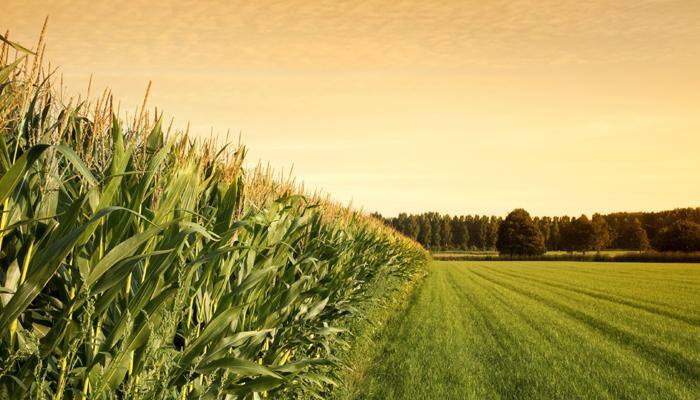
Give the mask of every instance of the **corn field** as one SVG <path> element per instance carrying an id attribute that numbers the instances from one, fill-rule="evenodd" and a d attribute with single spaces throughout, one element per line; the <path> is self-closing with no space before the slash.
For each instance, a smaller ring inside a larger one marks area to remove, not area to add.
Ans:
<path id="1" fill-rule="evenodd" d="M 164 127 L 162 114 L 149 112 L 145 103 L 131 119 L 124 119 L 107 91 L 93 101 L 63 98 L 56 86 L 57 72 L 43 66 L 43 39 L 30 51 L 4 36 L 0 55 L 0 398 L 75 399 L 192 399 L 321 398 L 337 381 L 338 360 L 333 353 L 351 335 L 337 328 L 339 321 L 359 317 L 355 307 L 365 298 L 367 285 L 390 274 L 409 277 L 423 265 L 427 256 L 421 247 L 368 217 L 317 196 L 306 196 L 298 185 L 260 170 L 244 170 L 245 147 L 192 139 L 189 134 Z"/>

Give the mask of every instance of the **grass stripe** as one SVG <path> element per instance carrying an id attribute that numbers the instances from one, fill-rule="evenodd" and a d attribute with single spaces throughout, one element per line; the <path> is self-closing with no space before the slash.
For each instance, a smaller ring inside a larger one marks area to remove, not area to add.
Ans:
<path id="1" fill-rule="evenodd" d="M 525 276 L 506 272 L 502 270 L 493 269 L 494 273 L 506 276 L 522 279 L 528 281 L 535 282 L 540 284 L 581 294 L 597 299 L 606 301 L 618 305 L 623 305 L 648 312 L 653 314 L 678 320 L 694 326 L 700 326 L 700 318 L 694 317 L 672 312 L 662 308 L 646 305 L 639 301 L 634 301 L 631 299 L 600 292 L 584 289 L 577 288 L 570 285 L 555 283 L 555 280 L 546 281 L 541 279 L 537 279 L 531 276 Z"/>
<path id="2" fill-rule="evenodd" d="M 502 264 L 475 262 L 438 262 L 431 264 L 430 274 L 416 294 L 413 305 L 384 336 L 383 350 L 363 383 L 367 389 L 355 399 L 480 399 L 484 398 L 521 399 L 541 399 L 600 398 L 633 399 L 643 398 L 680 399 L 692 398 L 698 390 L 697 327 L 671 318 L 584 294 L 527 280 L 530 271 L 536 281 L 546 281 L 546 277 L 565 279 L 572 267 L 566 265 L 558 269 L 555 262 L 531 271 L 529 266 L 515 265 L 504 268 Z M 674 329 L 680 330 L 670 344 L 663 343 Z M 608 287 L 611 296 L 624 297 Z M 597 285 L 588 285 L 581 288 L 589 290 Z M 626 284 L 633 286 L 636 282 L 629 280 Z M 604 276 L 608 271 L 598 270 Z M 678 338 L 687 338 L 683 344 Z"/>
<path id="3" fill-rule="evenodd" d="M 549 300 L 545 297 L 510 284 L 475 272 L 475 274 L 493 283 L 541 302 L 547 304 L 551 307 L 560 311 L 568 316 L 585 323 L 592 328 L 600 332 L 607 337 L 632 350 L 642 355 L 649 360 L 663 367 L 671 369 L 679 377 L 692 383 L 694 387 L 700 388 L 700 364 L 686 358 L 684 354 L 659 347 L 646 341 L 639 337 L 619 328 L 592 315 L 561 303 Z"/>

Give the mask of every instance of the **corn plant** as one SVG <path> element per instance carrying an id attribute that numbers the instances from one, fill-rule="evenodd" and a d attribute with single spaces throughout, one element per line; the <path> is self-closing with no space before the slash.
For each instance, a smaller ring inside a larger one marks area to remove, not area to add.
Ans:
<path id="1" fill-rule="evenodd" d="M 93 102 L 63 99 L 52 87 L 54 72 L 42 68 L 43 40 L 33 52 L 3 37 L 0 53 L 0 347 L 0 398 L 84 399 L 133 398 L 229 398 L 233 399 L 315 397 L 335 383 L 333 369 L 340 330 L 334 327 L 342 318 L 352 318 L 369 285 L 386 274 L 409 275 L 426 259 L 422 248 L 365 216 L 315 196 L 304 196 L 297 185 L 243 169 L 245 148 L 189 139 L 189 133 L 163 129 L 162 115 L 146 112 L 146 102 L 133 120 L 127 122 L 116 113 L 109 92 Z"/>

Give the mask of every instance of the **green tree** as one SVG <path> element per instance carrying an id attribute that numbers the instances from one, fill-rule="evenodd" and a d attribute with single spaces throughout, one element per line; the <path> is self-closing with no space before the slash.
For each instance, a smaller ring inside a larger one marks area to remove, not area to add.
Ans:
<path id="1" fill-rule="evenodd" d="M 550 231 L 549 240 L 546 244 L 547 250 L 559 250 L 560 248 L 561 237 L 560 233 L 560 229 L 559 220 L 556 216 L 551 223 Z"/>
<path id="2" fill-rule="evenodd" d="M 431 249 L 436 250 L 440 250 L 442 242 L 442 226 L 440 218 L 437 213 L 431 213 L 430 218 L 432 236 L 431 241 Z"/>
<path id="3" fill-rule="evenodd" d="M 586 215 L 582 215 L 578 218 L 573 219 L 563 232 L 564 240 L 566 249 L 570 251 L 579 251 L 585 253 L 590 250 L 595 248 L 596 242 L 595 230 L 593 225 Z"/>
<path id="4" fill-rule="evenodd" d="M 460 217 L 454 216 L 451 221 L 452 239 L 452 245 L 454 249 L 460 250 L 464 250 L 468 248 L 469 234 L 464 218 L 465 217 Z"/>
<path id="5" fill-rule="evenodd" d="M 533 220 L 540 231 L 541 232 L 545 242 L 545 248 L 547 248 L 547 243 L 549 242 L 551 234 L 551 227 L 550 218 L 545 216 L 541 218 L 535 217 Z"/>
<path id="6" fill-rule="evenodd" d="M 419 225 L 420 227 L 418 237 L 418 242 L 426 248 L 430 248 L 432 241 L 432 229 L 431 222 L 426 215 L 421 215 L 419 219 Z"/>
<path id="7" fill-rule="evenodd" d="M 487 232 L 486 225 L 485 221 L 488 221 L 488 217 L 484 216 L 475 215 L 471 221 L 470 226 L 470 230 L 469 234 L 471 241 L 472 246 L 479 250 L 483 250 L 487 247 L 486 244 Z"/>
<path id="8" fill-rule="evenodd" d="M 452 235 L 453 237 L 451 219 L 449 215 L 445 215 L 440 218 L 441 228 L 441 244 L 443 249 L 447 250 L 452 248 Z"/>
<path id="9" fill-rule="evenodd" d="M 646 231 L 642 226 L 638 218 L 633 218 L 625 223 L 624 231 L 622 232 L 623 240 L 619 242 L 622 244 L 623 248 L 641 251 L 649 249 L 650 245 Z"/>
<path id="10" fill-rule="evenodd" d="M 372 217 L 380 221 L 386 221 L 386 220 L 382 215 L 381 213 L 377 212 L 373 212 L 369 215 Z"/>
<path id="11" fill-rule="evenodd" d="M 414 215 L 410 215 L 408 218 L 406 228 L 406 235 L 410 237 L 411 239 L 416 240 L 417 240 L 419 231 L 420 231 L 420 226 L 418 220 L 418 218 Z"/>
<path id="12" fill-rule="evenodd" d="M 691 221 L 685 220 L 679 220 L 671 225 L 660 230 L 655 238 L 654 245 L 657 250 L 662 251 L 670 251 L 689 252 L 700 251 L 700 225 Z"/>
<path id="13" fill-rule="evenodd" d="M 599 252 L 604 249 L 608 248 L 612 241 L 611 230 L 604 216 L 600 214 L 594 214 L 592 220 L 591 220 L 593 227 L 595 238 L 594 249 Z"/>
<path id="14" fill-rule="evenodd" d="M 545 251 L 544 240 L 541 233 L 534 224 L 528 212 L 523 209 L 514 209 L 500 225 L 498 232 L 498 238 L 496 246 L 500 254 L 512 255 L 542 255 Z"/>
<path id="15" fill-rule="evenodd" d="M 393 223 L 394 228 L 398 230 L 404 234 L 406 234 L 407 230 L 407 214 L 405 213 L 398 213 L 400 214 L 396 217 L 398 218 L 393 219 L 394 225 Z"/>
<path id="16" fill-rule="evenodd" d="M 486 239 L 485 248 L 489 250 L 495 248 L 498 236 L 498 231 L 499 225 L 501 221 L 501 217 L 491 216 L 488 223 Z"/>

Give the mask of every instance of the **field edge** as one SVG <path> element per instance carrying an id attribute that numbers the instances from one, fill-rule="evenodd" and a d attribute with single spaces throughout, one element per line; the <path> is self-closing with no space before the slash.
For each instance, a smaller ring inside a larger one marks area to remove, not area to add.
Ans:
<path id="1" fill-rule="evenodd" d="M 368 299 L 359 306 L 359 313 L 362 317 L 349 320 L 347 325 L 342 327 L 353 333 L 349 339 L 349 346 L 337 355 L 342 364 L 338 385 L 330 394 L 330 399 L 341 400 L 354 400 L 359 392 L 359 386 L 363 381 L 376 356 L 382 348 L 387 337 L 385 333 L 392 323 L 403 316 L 410 305 L 414 295 L 429 274 L 428 269 L 429 260 L 407 279 L 391 276 L 386 279 L 378 279 L 372 284 L 368 295 Z"/>

